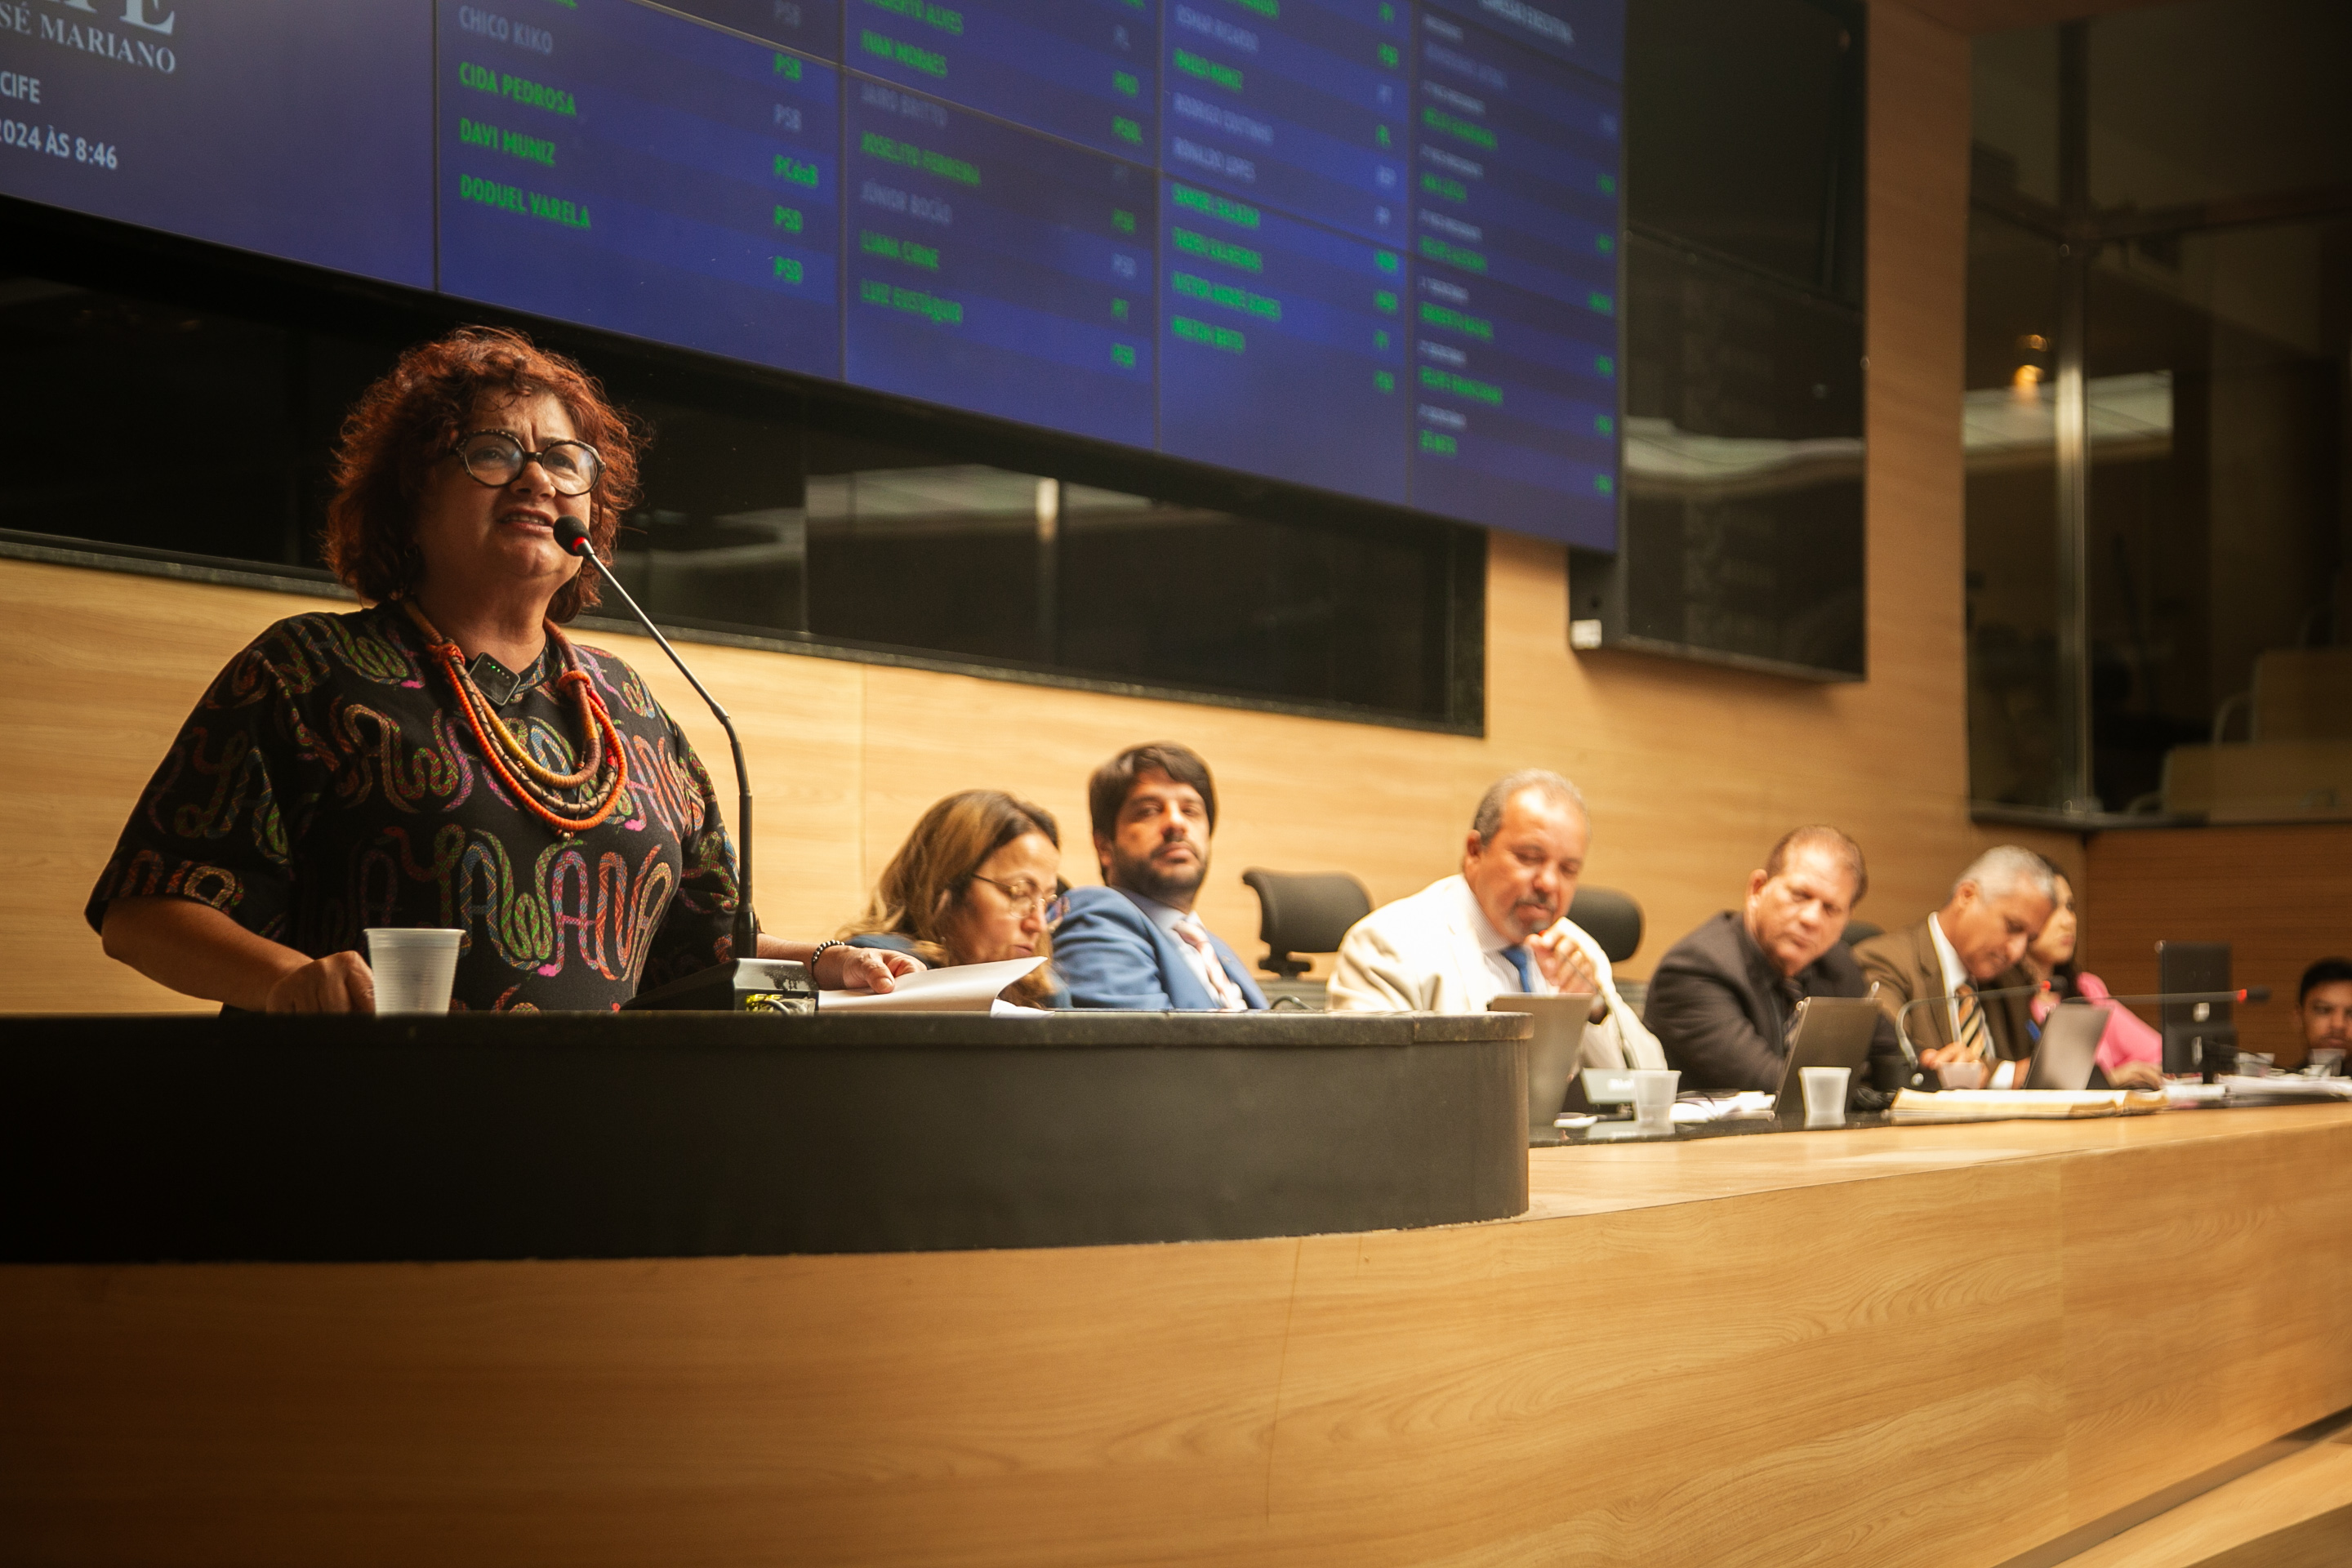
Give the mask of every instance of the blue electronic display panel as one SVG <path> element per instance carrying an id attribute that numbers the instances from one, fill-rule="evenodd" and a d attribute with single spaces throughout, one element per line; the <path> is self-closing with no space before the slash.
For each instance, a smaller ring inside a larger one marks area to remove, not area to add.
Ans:
<path id="1" fill-rule="evenodd" d="M 1406 231 L 1404 137 L 1409 92 L 1410 8 L 1392 0 L 1169 0 L 1163 62 L 1166 110 L 1162 166 L 1171 175 L 1212 184 L 1245 199 L 1375 239 L 1400 241 Z"/>
<path id="2" fill-rule="evenodd" d="M 1161 449 L 1173 454 L 1399 505 L 1406 501 L 1404 268 L 1400 250 L 1287 216 L 1203 187 L 1169 180 L 1161 216 L 1163 300 L 1160 407 Z"/>
<path id="3" fill-rule="evenodd" d="M 1150 171 L 875 81 L 856 81 L 846 107 L 846 379 L 857 384 L 1066 432 L 1148 447 L 1154 444 L 1155 361 L 1150 319 L 1154 290 L 1156 213 Z"/>
<path id="4" fill-rule="evenodd" d="M 1131 0 L 847 0 L 846 60 L 859 71 L 1055 135 L 1130 158 L 1148 159 L 1157 132 L 1155 50 L 1147 7 Z"/>
<path id="5" fill-rule="evenodd" d="M 1548 55 L 1611 83 L 1623 82 L 1624 0 L 1424 0 L 1423 10 L 1437 10 L 1483 26 L 1519 49 Z"/>
<path id="6" fill-rule="evenodd" d="M 1416 269 L 1413 313 L 1413 502 L 1424 510 L 1507 528 L 1543 519 L 1547 536 L 1596 548 L 1613 548 L 1617 472 L 1617 348 L 1612 324 L 1578 308 L 1487 280 L 1426 267 Z"/>
<path id="7" fill-rule="evenodd" d="M 1612 85 L 1552 62 L 1552 57 L 1433 9 L 1424 13 L 1414 113 L 1414 505 L 1507 528 L 1541 518 L 1552 535 L 1583 546 L 1612 548 L 1616 529 L 1618 220 L 1621 96 Z"/>
<path id="8" fill-rule="evenodd" d="M 174 0 L 89 0 L 80 5 L 12 0 L 0 5 L 0 193 L 288 259 L 420 288 L 432 287 L 432 15 L 425 4 L 383 5 L 366 0 L 240 0 L 235 5 L 177 4 Z"/>
<path id="9" fill-rule="evenodd" d="M 1623 0 L 0 0 L 0 193 L 632 336 L 1433 514 L 1606 549 L 1615 545 Z"/>
<path id="10" fill-rule="evenodd" d="M 758 40 L 796 50 L 832 63 L 839 61 L 843 0 L 657 0 L 665 8 L 738 31 Z"/>
<path id="11" fill-rule="evenodd" d="M 840 374 L 838 77 L 829 67 L 624 0 L 509 0 L 506 13 L 440 0 L 440 284 L 445 292 L 772 366 L 832 377 Z"/>

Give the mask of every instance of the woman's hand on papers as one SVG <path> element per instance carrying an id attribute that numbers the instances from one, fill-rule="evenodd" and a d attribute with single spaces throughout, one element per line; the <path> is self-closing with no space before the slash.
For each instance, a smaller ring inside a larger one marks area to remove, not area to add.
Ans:
<path id="1" fill-rule="evenodd" d="M 892 951 L 844 945 L 828 948 L 817 957 L 813 976 L 820 989 L 887 993 L 894 989 L 897 976 L 921 972 L 926 967 L 919 958 Z"/>

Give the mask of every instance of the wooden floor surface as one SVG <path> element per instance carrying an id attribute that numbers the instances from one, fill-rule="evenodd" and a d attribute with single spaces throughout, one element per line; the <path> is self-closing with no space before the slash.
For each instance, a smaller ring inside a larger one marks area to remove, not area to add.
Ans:
<path id="1" fill-rule="evenodd" d="M 2352 1299 L 2352 1243 L 2326 1173 L 2352 1157 L 2352 1108 L 2173 1114 L 2126 1122 L 1884 1130 L 1536 1154 L 1537 1208 L 1528 1219 L 1416 1232 L 1053 1251 L 588 1263 L 0 1268 L 0 1531 L 13 1562 L 108 1563 L 1604 1563 L 1995 1564 L 2352 1403 L 2342 1303 Z"/>
<path id="2" fill-rule="evenodd" d="M 2352 1443 L 2321 1441 L 2194 1499 L 2066 1561 L 2063 1568 L 2339 1568 L 2352 1561 Z"/>

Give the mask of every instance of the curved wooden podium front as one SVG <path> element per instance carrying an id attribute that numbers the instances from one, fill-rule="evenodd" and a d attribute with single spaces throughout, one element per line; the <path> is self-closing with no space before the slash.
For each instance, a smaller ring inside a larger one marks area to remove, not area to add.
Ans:
<path id="1" fill-rule="evenodd" d="M 801 1016 L 661 1013 L 333 1019 L 280 1017 L 20 1019 L 0 1045 L 0 1190 L 20 1200 L 0 1213 L 0 1262 L 457 1261 L 929 1250 L 1241 1238 L 1454 1223 L 1516 1215 L 1527 1207 L 1525 1016 L 1066 1013 L 1033 1016 L 852 1012 Z"/>
<path id="2" fill-rule="evenodd" d="M 2169 1113 L 2134 1121 L 1825 1131 L 1534 1152 L 1528 1211 L 1505 1221 L 1179 1244 L 551 1261 L 13 1266 L 0 1268 L 0 1529 L 10 1562 L 303 1563 L 2001 1563 L 2352 1403 L 2352 1248 L 2335 1181 L 2352 1152 L 2352 1108 Z"/>

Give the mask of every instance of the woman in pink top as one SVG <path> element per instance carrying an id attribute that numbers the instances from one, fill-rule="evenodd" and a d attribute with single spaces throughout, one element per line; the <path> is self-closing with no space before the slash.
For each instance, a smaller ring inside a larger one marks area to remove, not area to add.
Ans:
<path id="1" fill-rule="evenodd" d="M 2072 885 L 2063 871 L 2052 866 L 2057 902 L 2041 934 L 2029 946 L 2021 964 L 2035 979 L 2050 982 L 2050 989 L 2032 999 L 2032 1013 L 2037 1031 L 2062 997 L 2072 994 L 2092 1003 L 2103 1002 L 2111 994 L 2096 975 L 2081 972 L 2074 962 L 2079 929 Z M 2120 1004 L 2109 1006 L 2106 1025 L 2097 1049 L 2096 1061 L 2113 1088 L 2162 1088 L 2161 1036 Z"/>

